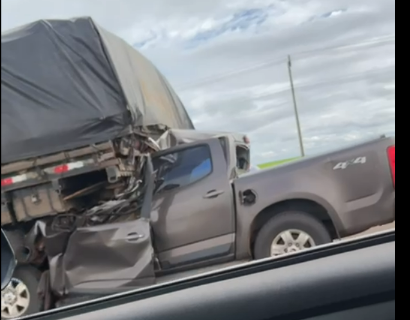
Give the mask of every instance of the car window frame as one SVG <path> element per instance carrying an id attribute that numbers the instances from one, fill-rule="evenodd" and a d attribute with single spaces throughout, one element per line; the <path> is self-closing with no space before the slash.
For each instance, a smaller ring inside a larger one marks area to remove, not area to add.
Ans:
<path id="1" fill-rule="evenodd" d="M 157 191 L 157 195 L 161 195 L 178 190 L 182 190 L 186 188 L 190 187 L 202 181 L 210 176 L 214 173 L 214 161 L 212 151 L 208 143 L 198 143 L 200 144 L 195 143 L 194 145 L 187 145 L 183 147 L 180 146 L 176 148 L 168 149 L 170 150 L 165 150 L 156 154 L 152 156 L 153 165 L 155 160 L 155 159 L 163 157 L 172 154 L 184 152 L 191 149 L 197 149 L 195 148 L 205 147 L 209 153 L 209 157 L 211 168 L 210 172 L 208 174 L 197 180 L 170 190 L 161 190 Z M 158 170 L 154 166 L 154 171 Z"/>

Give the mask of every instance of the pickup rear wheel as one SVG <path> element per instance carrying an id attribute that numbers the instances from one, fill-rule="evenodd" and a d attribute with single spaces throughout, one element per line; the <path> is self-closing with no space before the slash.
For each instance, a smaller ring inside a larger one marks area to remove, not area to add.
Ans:
<path id="1" fill-rule="evenodd" d="M 257 235 L 254 248 L 254 253 L 255 259 L 260 259 L 278 256 L 289 253 L 300 251 L 331 242 L 332 240 L 330 235 L 324 224 L 307 213 L 290 211 L 281 213 L 269 220 L 262 228 Z"/>

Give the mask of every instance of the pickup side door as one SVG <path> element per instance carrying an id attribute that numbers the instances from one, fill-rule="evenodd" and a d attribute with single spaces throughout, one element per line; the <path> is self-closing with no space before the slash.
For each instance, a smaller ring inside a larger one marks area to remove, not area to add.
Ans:
<path id="1" fill-rule="evenodd" d="M 69 293 L 101 294 L 101 295 L 121 292 L 128 289 L 133 289 L 155 284 L 154 259 L 154 252 L 152 244 L 150 221 L 141 217 L 140 219 L 110 224 L 79 228 L 67 237 L 58 234 L 53 236 L 52 231 L 45 239 L 46 248 L 53 248 L 53 244 L 58 246 L 58 242 L 63 245 L 67 243 L 64 253 L 48 252 L 50 264 L 50 284 L 54 293 L 62 296 Z"/>
<path id="2" fill-rule="evenodd" d="M 153 158 L 153 164 L 157 180 L 160 184 L 154 193 L 151 217 L 151 223 L 153 230 L 155 249 L 163 269 L 169 269 L 212 259 L 225 258 L 234 255 L 235 231 L 235 223 L 234 204 L 231 184 L 227 175 L 228 166 L 224 151 L 220 140 L 216 138 L 180 146 L 157 153 Z"/>

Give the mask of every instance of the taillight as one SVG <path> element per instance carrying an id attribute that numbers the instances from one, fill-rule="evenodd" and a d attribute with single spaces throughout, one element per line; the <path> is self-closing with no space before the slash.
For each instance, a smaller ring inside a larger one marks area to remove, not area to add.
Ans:
<path id="1" fill-rule="evenodd" d="M 54 167 L 54 173 L 57 174 L 61 174 L 66 172 L 69 171 L 69 167 L 66 163 L 65 165 L 61 165 L 61 166 Z"/>
<path id="2" fill-rule="evenodd" d="M 6 187 L 14 184 L 19 183 L 26 181 L 28 177 L 27 176 L 26 174 L 21 174 L 23 175 L 15 176 L 7 178 L 1 180 L 1 185 L 2 187 Z"/>
<path id="3" fill-rule="evenodd" d="M 52 168 L 52 172 L 55 174 L 62 174 L 75 169 L 79 169 L 84 167 L 85 165 L 85 163 L 81 161 L 77 161 L 79 162 L 73 162 L 66 164 L 65 164 Z"/>
<path id="4" fill-rule="evenodd" d="M 7 179 L 3 179 L 1 180 L 1 184 L 2 188 L 4 186 L 8 186 L 13 184 L 13 179 L 11 178 L 5 178 Z"/>
<path id="5" fill-rule="evenodd" d="M 394 185 L 396 188 L 396 147 L 394 146 L 392 146 L 388 148 L 387 152 L 390 166 L 393 180 Z"/>

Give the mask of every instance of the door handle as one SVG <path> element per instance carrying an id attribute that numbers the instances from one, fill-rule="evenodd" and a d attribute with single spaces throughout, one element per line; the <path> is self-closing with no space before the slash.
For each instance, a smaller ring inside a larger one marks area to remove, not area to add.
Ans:
<path id="1" fill-rule="evenodd" d="M 125 239 L 127 241 L 136 241 L 144 237 L 143 236 L 142 234 L 135 233 L 131 233 L 127 235 Z"/>
<path id="2" fill-rule="evenodd" d="M 204 197 L 204 199 L 210 199 L 215 198 L 223 194 L 225 192 L 221 190 L 211 190 L 213 191 L 209 191 Z"/>

